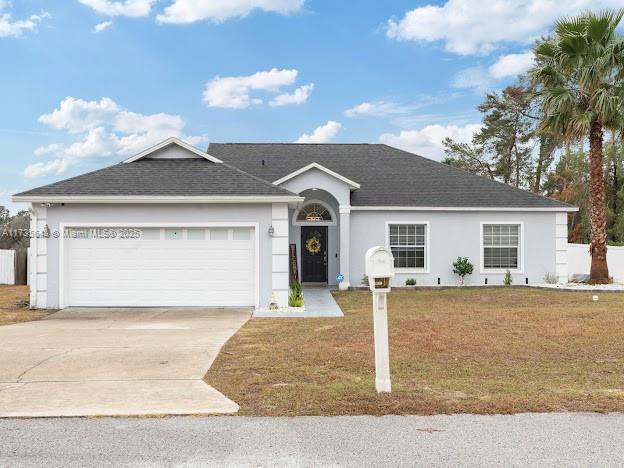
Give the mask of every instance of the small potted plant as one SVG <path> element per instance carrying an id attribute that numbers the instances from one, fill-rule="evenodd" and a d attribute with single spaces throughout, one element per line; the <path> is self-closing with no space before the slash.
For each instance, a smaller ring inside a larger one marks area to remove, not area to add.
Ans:
<path id="1" fill-rule="evenodd" d="M 453 264 L 453 273 L 459 276 L 459 283 L 462 287 L 464 284 L 464 277 L 473 273 L 474 266 L 467 257 L 458 257 L 456 261 Z"/>

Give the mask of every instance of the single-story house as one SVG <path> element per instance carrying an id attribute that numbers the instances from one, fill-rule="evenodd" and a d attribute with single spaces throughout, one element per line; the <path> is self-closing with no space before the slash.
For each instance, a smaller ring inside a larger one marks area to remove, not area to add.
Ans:
<path id="1" fill-rule="evenodd" d="M 32 229 L 38 237 L 31 245 L 31 304 L 37 308 L 79 306 L 266 306 L 273 296 L 282 307 L 287 304 L 290 271 L 295 270 L 303 283 L 337 285 L 344 289 L 363 282 L 365 253 L 373 245 L 388 245 L 394 254 L 397 286 L 414 277 L 419 285 L 458 284 L 451 265 L 458 256 L 468 257 L 476 267 L 466 284 L 502 284 L 504 273 L 510 270 L 515 284 L 540 283 L 546 274 L 556 275 L 562 283 L 567 281 L 567 213 L 578 208 L 462 171 L 420 156 L 382 144 L 210 144 L 206 153 L 173 137 L 118 164 L 14 195 L 13 200 L 32 204 Z"/>

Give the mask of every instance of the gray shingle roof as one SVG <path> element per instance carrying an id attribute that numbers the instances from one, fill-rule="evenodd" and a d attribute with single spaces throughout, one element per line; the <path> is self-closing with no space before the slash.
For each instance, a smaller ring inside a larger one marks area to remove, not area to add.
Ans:
<path id="1" fill-rule="evenodd" d="M 360 184 L 361 188 L 352 192 L 351 204 L 355 206 L 388 206 L 526 208 L 569 208 L 570 205 L 522 190 L 442 164 L 426 158 L 382 144 L 277 144 L 211 143 L 208 149 L 209 154 L 268 181 L 275 181 L 311 163 L 315 162 Z"/>
<path id="2" fill-rule="evenodd" d="M 14 195 L 17 196 L 132 196 L 279 196 L 283 195 L 290 196 L 295 194 L 275 186 L 228 164 L 221 164 L 198 158 L 196 159 L 143 159 L 130 163 L 122 163 Z"/>

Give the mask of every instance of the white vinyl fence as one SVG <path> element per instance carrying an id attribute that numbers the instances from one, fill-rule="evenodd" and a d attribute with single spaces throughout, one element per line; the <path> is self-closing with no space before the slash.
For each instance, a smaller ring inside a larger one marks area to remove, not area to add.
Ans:
<path id="1" fill-rule="evenodd" d="M 589 252 L 589 245 L 585 244 L 568 244 L 568 272 L 570 277 L 575 274 L 589 274 L 591 262 L 591 258 Z M 624 283 L 624 247 L 608 246 L 607 253 L 607 260 L 610 276 L 613 277 L 614 282 Z"/>
<path id="2" fill-rule="evenodd" d="M 15 250 L 0 250 L 0 284 L 8 284 L 12 285 L 15 284 Z"/>

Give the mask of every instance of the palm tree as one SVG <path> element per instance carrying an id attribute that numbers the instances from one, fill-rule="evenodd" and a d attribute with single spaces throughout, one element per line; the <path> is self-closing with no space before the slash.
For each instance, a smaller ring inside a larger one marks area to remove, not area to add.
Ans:
<path id="1" fill-rule="evenodd" d="M 535 64 L 530 74 L 538 88 L 543 110 L 540 127 L 545 133 L 559 136 L 565 141 L 578 141 L 589 137 L 590 149 L 590 200 L 591 242 L 590 247 L 591 259 L 590 283 L 609 283 L 609 275 L 606 255 L 607 247 L 607 231 L 603 166 L 603 128 L 615 129 L 620 125 L 624 98 L 624 40 L 615 31 L 624 15 L 624 10 L 595 13 L 588 12 L 574 18 L 565 18 L 556 22 L 553 36 L 540 41 L 534 48 Z"/>

